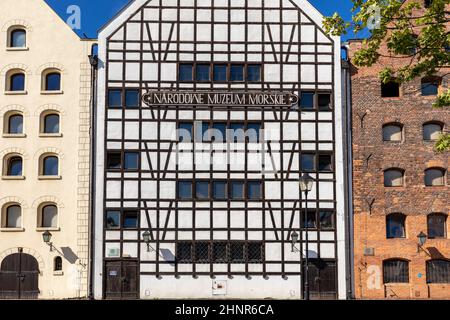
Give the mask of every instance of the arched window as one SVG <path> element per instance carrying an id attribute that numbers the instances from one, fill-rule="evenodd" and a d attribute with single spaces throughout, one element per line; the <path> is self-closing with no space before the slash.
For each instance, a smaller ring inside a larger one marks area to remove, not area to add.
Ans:
<path id="1" fill-rule="evenodd" d="M 23 114 L 13 113 L 12 114 L 6 115 L 7 119 L 6 125 L 5 128 L 4 133 L 11 134 L 22 134 L 23 132 Z"/>
<path id="2" fill-rule="evenodd" d="M 427 283 L 450 283 L 450 262 L 449 260 L 437 259 L 433 259 L 435 260 L 430 260 L 426 262 Z"/>
<path id="3" fill-rule="evenodd" d="M 443 126 L 441 123 L 433 122 L 428 122 L 430 123 L 425 123 L 423 126 L 423 139 L 427 141 L 434 141 L 438 140 L 443 131 Z"/>
<path id="4" fill-rule="evenodd" d="M 409 262 L 405 260 L 399 259 L 392 259 L 383 261 L 383 283 L 409 283 Z"/>
<path id="5" fill-rule="evenodd" d="M 48 113 L 44 115 L 43 114 L 42 131 L 43 133 L 50 134 L 55 134 L 60 132 L 60 118 L 59 114 L 53 113 Z"/>
<path id="6" fill-rule="evenodd" d="M 20 205 L 16 204 L 7 205 L 4 209 L 2 221 L 2 227 L 5 228 L 20 228 L 21 226 L 21 209 Z"/>
<path id="7" fill-rule="evenodd" d="M 427 216 L 428 237 L 431 238 L 446 238 L 446 229 L 447 215 L 446 215 L 442 213 L 432 213 Z"/>
<path id="8" fill-rule="evenodd" d="M 58 73 L 50 73 L 46 75 L 46 83 L 45 90 L 48 91 L 57 91 L 61 89 L 61 75 Z"/>
<path id="9" fill-rule="evenodd" d="M 54 258 L 54 271 L 62 271 L 62 258 L 59 256 L 58 256 Z"/>
<path id="10" fill-rule="evenodd" d="M 56 228 L 57 226 L 58 210 L 55 204 L 48 204 L 43 206 L 42 207 L 40 211 L 40 227 L 43 228 Z"/>
<path id="11" fill-rule="evenodd" d="M 445 170 L 441 168 L 432 168 L 425 170 L 425 185 L 428 186 L 441 186 L 445 185 Z"/>
<path id="12" fill-rule="evenodd" d="M 21 71 L 12 71 L 7 74 L 7 80 L 6 82 L 7 86 L 6 91 L 10 91 L 15 92 L 25 91 L 25 74 Z"/>
<path id="13" fill-rule="evenodd" d="M 6 156 L 6 158 L 4 162 L 4 164 L 6 167 L 6 169 L 4 173 L 6 176 L 10 176 L 15 177 L 24 175 L 23 174 L 23 161 L 21 156 L 17 155 L 8 155 L 10 156 Z"/>
<path id="14" fill-rule="evenodd" d="M 403 186 L 404 184 L 404 171 L 401 169 L 391 168 L 393 169 L 389 169 L 385 170 L 384 175 L 384 186 L 387 187 L 394 187 Z"/>
<path id="15" fill-rule="evenodd" d="M 406 234 L 405 227 L 406 216 L 400 213 L 394 213 L 387 216 L 386 217 L 386 234 L 387 238 L 405 238 Z"/>
<path id="16" fill-rule="evenodd" d="M 43 80 L 43 84 L 42 82 L 43 87 L 42 90 L 45 91 L 60 91 L 61 89 L 61 72 L 57 69 L 46 69 L 42 74 Z"/>
<path id="17" fill-rule="evenodd" d="M 9 36 L 9 44 L 8 44 L 10 48 L 25 48 L 26 46 L 26 32 L 24 29 L 20 28 L 15 28 L 10 31 Z"/>
<path id="18" fill-rule="evenodd" d="M 42 175 L 45 176 L 58 176 L 58 157 L 54 155 L 49 155 L 42 158 Z"/>
<path id="19" fill-rule="evenodd" d="M 438 94 L 439 88 L 441 81 L 441 79 L 437 77 L 427 77 L 421 79 L 421 92 L 422 96 L 434 96 Z"/>
<path id="20" fill-rule="evenodd" d="M 403 139 L 403 129 L 401 124 L 392 123 L 390 124 L 385 124 L 382 129 L 383 137 L 383 141 L 402 141 Z"/>

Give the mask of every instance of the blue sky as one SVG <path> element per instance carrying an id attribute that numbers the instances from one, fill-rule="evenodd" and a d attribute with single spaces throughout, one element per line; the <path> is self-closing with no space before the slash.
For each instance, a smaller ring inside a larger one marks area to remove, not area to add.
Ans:
<path id="1" fill-rule="evenodd" d="M 71 5 L 78 5 L 81 10 L 81 30 L 77 30 L 77 33 L 83 36 L 83 32 L 87 37 L 96 38 L 98 29 L 113 17 L 121 8 L 127 4 L 129 0 L 45 0 L 65 21 L 69 16 L 67 13 L 67 8 Z M 311 0 L 309 1 L 325 15 L 331 15 L 337 11 L 347 19 L 349 19 L 351 15 L 350 10 L 352 6 L 351 0 Z"/>

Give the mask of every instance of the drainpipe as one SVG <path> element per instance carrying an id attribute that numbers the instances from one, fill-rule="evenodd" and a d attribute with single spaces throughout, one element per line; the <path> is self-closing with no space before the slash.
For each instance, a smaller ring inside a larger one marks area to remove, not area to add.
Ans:
<path id="1" fill-rule="evenodd" d="M 94 269 L 95 247 L 95 234 L 94 236 L 95 228 L 95 182 L 96 178 L 95 174 L 96 156 L 95 158 L 96 150 L 95 138 L 96 126 L 96 107 L 97 85 L 97 79 L 98 57 L 94 52 L 94 48 L 98 45 L 94 44 L 91 49 L 91 53 L 89 56 L 89 60 L 91 67 L 91 86 L 90 109 L 90 179 L 89 193 L 90 197 L 90 211 L 89 224 L 89 246 L 88 283 L 89 288 L 88 299 L 90 300 L 94 300 L 93 286 L 94 278 Z"/>
<path id="2" fill-rule="evenodd" d="M 351 87 L 350 64 L 348 56 L 348 44 L 344 44 L 341 48 L 345 51 L 345 59 L 342 60 L 342 69 L 343 97 L 344 114 L 343 121 L 343 127 L 344 163 L 344 183 L 345 189 L 344 193 L 345 199 L 345 212 L 346 218 L 345 233 L 346 253 L 347 299 L 354 299 L 354 264 L 353 225 L 353 212 L 352 191 L 353 187 L 352 170 L 352 108 Z"/>

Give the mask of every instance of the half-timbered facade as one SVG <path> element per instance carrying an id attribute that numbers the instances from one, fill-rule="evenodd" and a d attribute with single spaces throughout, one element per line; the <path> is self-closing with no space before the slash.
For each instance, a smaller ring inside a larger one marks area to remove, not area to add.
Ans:
<path id="1" fill-rule="evenodd" d="M 136 0 L 119 13 L 100 33 L 97 127 L 97 141 L 94 284 L 95 298 L 274 298 L 297 299 L 302 297 L 306 229 L 309 237 L 309 281 L 312 298 L 345 298 L 346 286 L 342 128 L 339 38 L 330 38 L 321 30 L 322 16 L 309 2 L 299 0 Z M 306 171 L 314 178 L 314 185 L 306 200 L 299 187 L 299 176 Z M 299 234 L 299 241 L 291 242 L 294 233 Z"/>

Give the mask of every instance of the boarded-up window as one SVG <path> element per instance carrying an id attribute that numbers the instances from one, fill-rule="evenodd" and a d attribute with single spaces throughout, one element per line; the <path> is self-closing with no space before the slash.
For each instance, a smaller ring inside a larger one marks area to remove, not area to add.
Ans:
<path id="1" fill-rule="evenodd" d="M 402 141 L 403 136 L 402 133 L 402 128 L 400 125 L 394 124 L 391 124 L 383 126 L 383 141 Z"/>
<path id="2" fill-rule="evenodd" d="M 442 169 L 437 168 L 433 169 L 429 169 L 425 171 L 425 185 L 428 186 L 443 186 L 444 184 L 444 179 L 445 171 Z"/>
<path id="3" fill-rule="evenodd" d="M 398 169 L 389 169 L 384 172 L 384 185 L 387 187 L 392 187 L 403 186 L 404 182 L 404 174 L 402 170 Z"/>
<path id="4" fill-rule="evenodd" d="M 438 140 L 443 130 L 443 128 L 441 124 L 435 123 L 427 123 L 429 124 L 424 124 L 423 129 L 423 139 L 426 140 Z"/>

